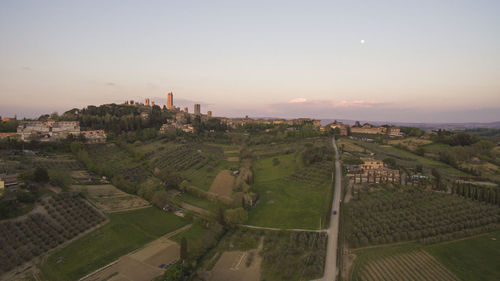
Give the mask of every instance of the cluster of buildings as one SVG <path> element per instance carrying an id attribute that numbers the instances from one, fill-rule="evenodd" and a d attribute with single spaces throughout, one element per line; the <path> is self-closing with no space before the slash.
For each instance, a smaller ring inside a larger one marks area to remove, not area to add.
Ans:
<path id="1" fill-rule="evenodd" d="M 17 120 L 17 116 L 15 114 L 14 117 L 11 118 L 7 117 L 0 117 L 0 120 L 3 122 L 8 122 L 13 120 Z"/>
<path id="2" fill-rule="evenodd" d="M 311 122 L 315 127 L 321 127 L 320 120 L 316 120 L 308 118 L 301 118 L 289 120 L 285 119 L 252 119 L 247 116 L 244 118 L 221 118 L 221 122 L 226 124 L 232 128 L 236 128 L 240 126 L 244 126 L 248 124 L 274 125 L 280 125 L 282 124 L 290 126 L 295 126 L 300 125 Z"/>
<path id="3" fill-rule="evenodd" d="M 106 141 L 106 133 L 102 130 L 80 131 L 79 121 L 56 121 L 49 119 L 45 121 L 20 121 L 20 122 L 17 128 L 17 135 L 24 141 L 38 140 L 44 142 L 59 140 L 67 138 L 70 134 L 76 137 L 83 135 L 89 143 L 102 143 Z"/>
<path id="4" fill-rule="evenodd" d="M 354 126 L 350 128 L 351 132 L 351 133 L 358 134 L 374 134 L 387 135 L 395 137 L 398 137 L 402 135 L 400 131 L 400 128 L 395 127 L 379 126 L 373 126 L 369 124 L 364 124 L 364 125 L 360 127 Z"/>
<path id="5" fill-rule="evenodd" d="M 334 130 L 338 128 L 341 136 L 347 136 L 349 133 L 349 129 L 351 134 L 356 134 L 379 135 L 387 135 L 393 137 L 398 137 L 402 136 L 400 128 L 387 126 L 374 126 L 368 123 L 361 126 L 351 126 L 338 122 L 327 125 L 321 129 L 326 130 L 327 126 Z"/>
<path id="6" fill-rule="evenodd" d="M 363 158 L 363 164 L 357 165 L 347 165 L 347 177 L 353 180 L 354 183 L 373 183 L 377 184 L 382 183 L 401 183 L 401 178 L 400 171 L 386 167 L 382 161 L 371 158 Z"/>

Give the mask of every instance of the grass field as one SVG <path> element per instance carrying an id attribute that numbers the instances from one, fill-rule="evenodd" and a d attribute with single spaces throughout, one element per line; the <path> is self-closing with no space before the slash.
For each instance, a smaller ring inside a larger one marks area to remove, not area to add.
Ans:
<path id="1" fill-rule="evenodd" d="M 157 238 L 166 234 L 187 224 L 186 221 L 172 214 L 163 212 L 155 208 L 146 208 L 141 210 L 110 214 L 110 222 L 98 229 L 84 236 L 65 247 L 51 254 L 40 268 L 44 280 L 75 280 L 109 263 Z"/>
<path id="2" fill-rule="evenodd" d="M 254 177 L 255 182 L 262 182 L 284 178 L 291 175 L 294 172 L 296 164 L 294 152 L 289 154 L 281 155 L 274 157 L 270 157 L 264 158 L 254 161 L 253 166 L 254 173 Z M 279 165 L 273 165 L 273 159 L 279 159 Z"/>
<path id="3" fill-rule="evenodd" d="M 207 200 L 209 199 L 202 198 L 192 195 L 188 193 L 183 193 L 176 197 L 177 200 L 177 198 L 182 201 L 194 206 L 210 211 L 214 213 L 216 212 L 219 204 L 218 202 Z M 225 206 L 222 203 L 221 206 Z"/>
<path id="4" fill-rule="evenodd" d="M 428 246 L 425 249 L 439 260 L 443 264 L 445 265 L 461 279 L 464 281 L 474 281 L 476 280 L 491 281 L 500 279 L 500 232 L 496 232 L 478 237 L 447 243 Z"/>
<path id="5" fill-rule="evenodd" d="M 260 195 L 259 203 L 250 211 L 248 224 L 259 226 L 285 228 L 293 228 L 316 229 L 320 228 L 320 218 L 324 222 L 326 213 L 325 209 L 328 208 L 326 199 L 330 185 L 311 188 L 311 187 L 295 181 L 290 181 L 281 179 L 257 183 L 252 186 L 252 189 Z"/>
<path id="6" fill-rule="evenodd" d="M 250 211 L 248 224 L 259 226 L 285 228 L 319 229 L 323 226 L 326 218 L 331 187 L 330 176 L 330 172 L 326 173 L 326 178 L 322 174 L 314 175 L 315 178 L 325 180 L 319 183 L 307 180 L 303 180 L 308 173 L 296 173 L 304 170 L 299 154 L 300 150 L 258 159 L 253 161 L 254 182 L 251 187 L 251 191 L 256 193 L 260 196 L 258 204 Z M 314 164 L 308 168 L 319 169 Z M 292 147 L 299 144 L 291 144 L 290 147 Z M 291 177 L 297 174 L 297 177 Z"/>
<path id="7" fill-rule="evenodd" d="M 191 240 L 197 240 L 202 238 L 203 236 L 208 230 L 200 225 L 195 223 L 189 228 L 188 229 L 181 232 L 170 238 L 170 240 L 172 240 L 179 243 L 183 237 L 187 239 L 188 241 Z"/>

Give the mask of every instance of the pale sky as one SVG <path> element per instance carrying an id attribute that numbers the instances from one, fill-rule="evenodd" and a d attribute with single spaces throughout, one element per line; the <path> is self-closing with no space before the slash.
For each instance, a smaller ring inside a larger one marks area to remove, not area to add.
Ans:
<path id="1" fill-rule="evenodd" d="M 70 108 L 151 97 L 159 104 L 165 104 L 168 91 L 174 92 L 174 102 L 181 106 L 202 102 L 202 113 L 211 110 L 218 116 L 308 117 L 369 120 L 435 122 L 500 121 L 500 1 L 236 1 L 88 1 L 2 1 L 0 7 L 0 115 L 33 117 L 54 111 L 61 113 Z"/>

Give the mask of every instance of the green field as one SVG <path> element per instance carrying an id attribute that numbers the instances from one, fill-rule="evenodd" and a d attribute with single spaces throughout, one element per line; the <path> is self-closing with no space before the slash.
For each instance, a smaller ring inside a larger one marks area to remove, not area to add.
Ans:
<path id="1" fill-rule="evenodd" d="M 460 278 L 465 281 L 474 281 L 478 280 L 491 281 L 500 280 L 500 232 L 496 232 L 482 236 L 453 242 L 434 245 L 426 247 L 425 250 L 430 253 L 446 266 Z"/>
<path id="2" fill-rule="evenodd" d="M 182 201 L 191 205 L 210 211 L 214 213 L 216 212 L 219 205 L 223 207 L 225 206 L 225 205 L 217 203 L 216 201 L 211 201 L 207 199 L 198 197 L 188 193 L 183 193 L 175 197 Z"/>
<path id="3" fill-rule="evenodd" d="M 328 201 L 327 195 L 331 185 L 311 187 L 294 181 L 279 179 L 272 181 L 257 183 L 252 186 L 252 189 L 260 195 L 259 202 L 249 214 L 249 219 L 248 224 L 252 225 L 269 227 L 288 228 L 320 229 L 320 219 L 322 224 L 324 223 Z"/>
<path id="4" fill-rule="evenodd" d="M 139 210 L 119 213 L 109 214 L 110 222 L 96 230 L 82 237 L 65 247 L 51 254 L 44 263 L 40 267 L 42 276 L 44 280 L 75 280 L 93 271 L 146 244 L 151 241 L 164 235 L 187 224 L 185 220 L 178 217 L 170 213 L 166 213 L 154 208 L 148 208 Z"/>
<path id="5" fill-rule="evenodd" d="M 282 178 L 289 176 L 294 172 L 296 164 L 296 158 L 294 152 L 289 154 L 281 155 L 274 157 L 270 157 L 264 158 L 254 161 L 253 166 L 255 177 L 255 182 L 263 182 L 277 179 Z M 279 165 L 273 165 L 273 159 L 279 159 Z"/>
<path id="6" fill-rule="evenodd" d="M 176 242 L 180 242 L 182 238 L 186 238 L 188 241 L 191 240 L 198 240 L 202 238 L 203 236 L 208 230 L 200 225 L 195 223 L 189 228 L 188 229 L 181 232 L 170 238 L 170 240 L 172 240 Z"/>
<path id="7" fill-rule="evenodd" d="M 250 211 L 248 224 L 265 227 L 315 229 L 320 229 L 324 225 L 329 208 L 328 199 L 331 195 L 331 189 L 330 170 L 323 174 L 323 169 L 316 165 L 303 167 L 299 152 L 305 146 L 299 142 L 288 145 L 296 149 L 279 155 L 257 159 L 253 161 L 254 182 L 251 187 L 251 191 L 259 194 L 259 203 Z M 317 143 L 324 144 L 323 140 Z M 315 180 L 309 180 L 311 176 Z"/>

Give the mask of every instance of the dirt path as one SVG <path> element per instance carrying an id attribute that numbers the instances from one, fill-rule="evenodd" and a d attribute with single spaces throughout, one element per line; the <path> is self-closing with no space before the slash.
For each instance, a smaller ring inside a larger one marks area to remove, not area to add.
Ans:
<path id="1" fill-rule="evenodd" d="M 269 227 L 264 227 L 248 225 L 238 225 L 240 226 L 249 228 L 254 229 L 258 229 L 276 231 L 285 231 L 304 232 L 319 232 L 319 233 L 323 232 L 327 232 L 327 230 L 319 230 L 301 229 L 285 229 Z"/>
<path id="2" fill-rule="evenodd" d="M 197 207 L 187 203 L 183 202 L 182 201 L 181 207 L 187 210 L 189 210 L 195 212 L 199 214 L 210 215 L 211 213 L 211 212 L 202 208 Z"/>

